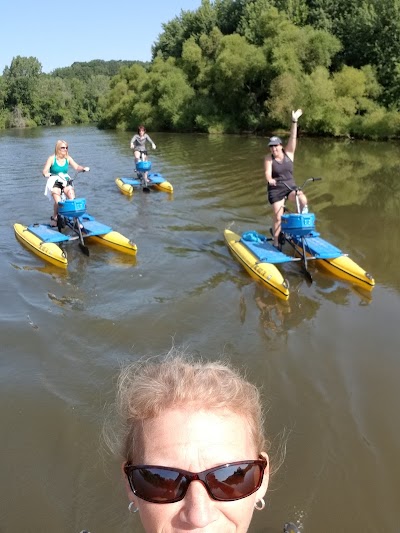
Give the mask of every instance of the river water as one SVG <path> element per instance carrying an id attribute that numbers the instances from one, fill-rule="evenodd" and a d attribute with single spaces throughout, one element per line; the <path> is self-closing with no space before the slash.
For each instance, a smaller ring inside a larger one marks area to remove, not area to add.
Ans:
<path id="1" fill-rule="evenodd" d="M 299 184 L 312 175 L 324 178 L 306 190 L 322 236 L 342 249 L 377 279 L 372 293 L 313 270 L 314 283 L 308 284 L 296 262 L 283 268 L 292 290 L 288 302 L 283 302 L 252 280 L 229 253 L 223 241 L 223 229 L 228 226 L 238 233 L 252 229 L 266 232 L 271 224 L 271 210 L 266 201 L 262 164 L 267 139 L 233 136 L 179 135 L 150 132 L 158 148 L 150 154 L 154 168 L 174 185 L 174 194 L 137 192 L 131 200 L 119 192 L 114 181 L 117 176 L 132 175 L 132 156 L 129 149 L 130 133 L 100 131 L 90 126 L 0 132 L 1 212 L 0 272 L 1 294 L 0 328 L 2 351 L 0 363 L 0 531 L 4 533 L 79 532 L 85 528 L 94 533 L 124 533 L 141 530 L 136 516 L 129 515 L 118 463 L 103 450 L 100 435 L 107 405 L 113 400 L 117 371 L 122 362 L 165 352 L 174 345 L 208 358 L 227 357 L 261 387 L 267 410 L 267 431 L 274 449 L 286 438 L 286 460 L 272 479 L 264 512 L 255 514 L 250 532 L 279 533 L 285 521 L 298 521 L 304 533 L 399 532 L 400 506 L 399 342 L 400 276 L 397 260 L 400 243 L 400 144 L 325 141 L 300 138 L 296 155 L 296 177 Z M 75 183 L 78 196 L 87 198 L 88 212 L 134 241 L 139 248 L 136 259 L 95 244 L 90 246 L 90 257 L 84 256 L 75 244 L 68 247 L 68 270 L 47 265 L 15 240 L 13 222 L 26 224 L 49 220 L 52 206 L 43 194 L 44 180 L 40 172 L 58 137 L 68 141 L 71 154 L 78 163 L 92 167 L 89 174 L 80 174 Z"/>

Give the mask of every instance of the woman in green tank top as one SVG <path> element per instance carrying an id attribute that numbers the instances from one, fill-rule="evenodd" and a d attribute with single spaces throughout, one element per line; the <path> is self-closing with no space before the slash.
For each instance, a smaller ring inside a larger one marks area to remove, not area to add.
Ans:
<path id="1" fill-rule="evenodd" d="M 44 177 L 48 179 L 54 175 L 55 179 L 51 189 L 51 193 L 54 200 L 54 213 L 51 217 L 51 226 L 57 226 L 58 208 L 58 203 L 61 199 L 61 196 L 63 192 L 68 199 L 75 199 L 75 193 L 73 188 L 69 181 L 68 170 L 70 166 L 78 172 L 89 170 L 89 168 L 78 165 L 68 153 L 68 143 L 64 140 L 57 140 L 55 147 L 55 151 L 47 160 L 42 172 Z"/>

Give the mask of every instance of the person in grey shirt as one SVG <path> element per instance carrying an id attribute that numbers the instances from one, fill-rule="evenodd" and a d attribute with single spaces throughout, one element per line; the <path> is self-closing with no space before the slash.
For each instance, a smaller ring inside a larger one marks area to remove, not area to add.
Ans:
<path id="1" fill-rule="evenodd" d="M 146 132 L 146 128 L 141 124 L 138 128 L 137 133 L 132 138 L 130 142 L 130 148 L 134 151 L 135 163 L 137 163 L 140 159 L 147 160 L 146 142 L 148 142 L 152 145 L 152 149 L 155 150 L 156 146 L 150 137 Z"/>
<path id="2" fill-rule="evenodd" d="M 268 198 L 273 210 L 273 223 L 272 227 L 273 243 L 275 247 L 279 247 L 279 237 L 281 230 L 281 219 L 284 209 L 286 198 L 295 201 L 297 187 L 294 180 L 293 173 L 293 164 L 297 141 L 297 124 L 298 120 L 302 114 L 302 109 L 296 111 L 292 111 L 292 124 L 289 139 L 284 149 L 281 138 L 273 135 L 269 140 L 268 146 L 271 152 L 265 158 L 264 168 L 265 172 L 265 176 L 268 186 Z M 308 213 L 307 198 L 301 190 L 298 196 L 302 213 Z"/>

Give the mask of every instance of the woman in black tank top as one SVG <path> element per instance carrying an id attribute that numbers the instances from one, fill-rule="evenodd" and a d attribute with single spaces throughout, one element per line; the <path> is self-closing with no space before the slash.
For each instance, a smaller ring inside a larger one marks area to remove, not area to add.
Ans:
<path id="1" fill-rule="evenodd" d="M 281 217 L 283 213 L 286 197 L 295 202 L 295 192 L 296 186 L 293 175 L 293 163 L 297 140 L 297 123 L 298 119 L 302 114 L 302 110 L 292 111 L 292 123 L 289 140 L 284 150 L 282 140 L 276 136 L 271 137 L 268 144 L 271 153 L 265 157 L 264 167 L 265 171 L 265 176 L 268 186 L 268 199 L 273 209 L 273 225 L 272 229 L 274 241 L 274 246 L 278 246 L 278 238 L 281 231 Z M 307 209 L 307 199 L 302 191 L 298 194 L 301 210 Z M 289 191 L 288 187 L 294 191 Z"/>

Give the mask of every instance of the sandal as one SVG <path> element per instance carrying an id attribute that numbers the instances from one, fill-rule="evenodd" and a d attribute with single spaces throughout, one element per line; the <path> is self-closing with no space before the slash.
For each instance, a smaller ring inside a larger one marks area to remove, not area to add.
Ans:
<path id="1" fill-rule="evenodd" d="M 51 216 L 50 219 L 51 219 L 50 226 L 53 227 L 57 227 L 58 223 L 57 225 L 57 219 L 58 217 Z"/>

